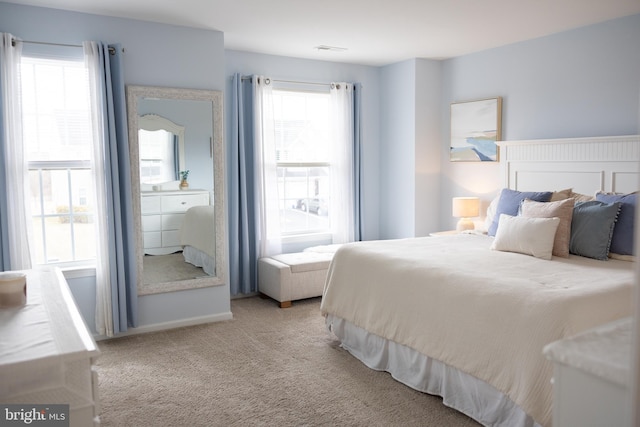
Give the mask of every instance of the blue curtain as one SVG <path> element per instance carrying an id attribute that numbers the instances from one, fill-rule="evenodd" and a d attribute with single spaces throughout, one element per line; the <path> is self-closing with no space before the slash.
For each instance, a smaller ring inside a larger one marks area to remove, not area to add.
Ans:
<path id="1" fill-rule="evenodd" d="M 353 138 L 354 154 L 354 164 L 353 168 L 354 174 L 354 196 L 355 200 L 354 207 L 354 219 L 355 223 L 354 230 L 354 235 L 355 241 L 361 241 L 363 236 L 362 201 L 362 194 L 361 192 L 363 180 L 362 151 L 361 128 L 361 107 L 362 85 L 356 82 L 354 85 L 354 124 L 354 134 Z"/>
<path id="2" fill-rule="evenodd" d="M 233 78 L 231 98 L 232 98 L 231 123 L 231 144 L 228 157 L 229 221 L 229 254 L 230 276 L 230 291 L 232 295 L 252 293 L 258 291 L 257 282 L 257 256 L 258 250 L 257 231 L 255 227 L 257 223 L 255 204 L 254 150 L 253 123 L 254 119 L 253 106 L 253 95 L 256 79 L 250 78 L 243 79 L 240 74 L 235 74 Z"/>
<path id="3" fill-rule="evenodd" d="M 131 171 L 130 167 L 125 92 L 122 65 L 122 50 L 120 45 L 109 45 L 98 43 L 104 74 L 105 104 L 105 176 L 107 192 L 107 213 L 109 236 L 109 250 L 112 306 L 113 314 L 113 334 L 126 331 L 128 327 L 136 327 L 138 322 L 137 315 L 137 293 L 136 240 L 133 219 L 133 197 L 131 189 Z"/>
<path id="4" fill-rule="evenodd" d="M 173 163 L 175 174 L 174 180 L 180 180 L 180 170 L 179 159 L 180 161 L 179 154 L 179 139 L 178 135 L 173 135 Z"/>

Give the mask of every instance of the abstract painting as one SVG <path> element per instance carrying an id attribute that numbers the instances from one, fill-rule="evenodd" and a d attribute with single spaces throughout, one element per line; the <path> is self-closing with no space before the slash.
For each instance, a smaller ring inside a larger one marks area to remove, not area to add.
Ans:
<path id="1" fill-rule="evenodd" d="M 451 103 L 451 132 L 450 161 L 481 162 L 493 162 L 498 161 L 498 148 L 496 141 L 501 140 L 501 109 L 502 99 L 498 97 L 488 99 Z"/>

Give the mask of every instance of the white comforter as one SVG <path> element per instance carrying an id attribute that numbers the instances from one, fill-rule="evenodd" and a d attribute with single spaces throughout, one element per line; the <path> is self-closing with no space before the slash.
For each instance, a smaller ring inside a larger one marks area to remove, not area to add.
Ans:
<path id="1" fill-rule="evenodd" d="M 335 315 L 384 338 L 400 343 L 485 381 L 505 394 L 541 425 L 551 425 L 551 388 L 552 364 L 541 355 L 544 345 L 606 322 L 630 315 L 632 311 L 633 266 L 629 261 L 597 261 L 575 256 L 547 261 L 524 255 L 490 250 L 492 238 L 475 235 L 450 236 L 353 243 L 345 245 L 336 252 L 329 269 L 321 306 L 322 313 Z"/>

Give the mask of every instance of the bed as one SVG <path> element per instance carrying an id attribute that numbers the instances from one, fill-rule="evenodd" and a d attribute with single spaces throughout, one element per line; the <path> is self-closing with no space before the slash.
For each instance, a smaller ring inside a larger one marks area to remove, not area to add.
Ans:
<path id="1" fill-rule="evenodd" d="M 180 242 L 183 247 L 183 254 L 185 261 L 198 267 L 202 267 L 203 271 L 209 275 L 215 276 L 215 230 L 214 209 L 214 205 L 204 205 L 202 206 L 195 206 L 188 209 L 182 222 L 180 232 Z"/>
<path id="2" fill-rule="evenodd" d="M 390 372 L 394 378 L 418 390 L 442 396 L 444 403 L 468 415 L 485 426 L 551 426 L 552 365 L 541 353 L 545 345 L 602 324 L 631 315 L 634 272 L 633 257 L 626 255 L 605 261 L 572 254 L 565 257 L 518 253 L 503 247 L 509 222 L 504 221 L 492 237 L 471 233 L 445 236 L 352 243 L 343 246 L 337 251 L 329 268 L 321 305 L 328 329 L 340 340 L 343 347 L 371 368 Z M 640 137 L 630 136 L 510 142 L 501 142 L 501 171 L 506 192 L 550 191 L 555 194 L 571 187 L 571 194 L 592 195 L 597 191 L 630 194 L 638 188 L 640 149 Z M 558 228 L 558 218 L 517 219 L 527 224 L 543 221 L 548 230 L 552 222 Z M 620 210 L 616 209 L 617 227 L 621 221 Z M 550 242 L 555 252 L 555 230 Z"/>

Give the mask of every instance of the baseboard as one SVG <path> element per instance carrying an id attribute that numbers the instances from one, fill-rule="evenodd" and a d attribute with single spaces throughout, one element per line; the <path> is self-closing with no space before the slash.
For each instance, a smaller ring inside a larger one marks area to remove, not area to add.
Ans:
<path id="1" fill-rule="evenodd" d="M 158 323 L 148 325 L 140 326 L 136 328 L 130 328 L 125 332 L 120 333 L 113 337 L 108 337 L 104 335 L 94 335 L 94 340 L 99 341 L 114 338 L 134 335 L 146 333 L 173 329 L 181 327 L 191 326 L 228 320 L 234 319 L 232 314 L 229 310 L 229 312 L 212 315 L 191 318 L 174 321 Z"/>

